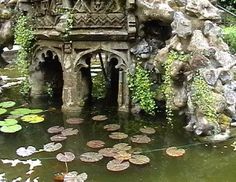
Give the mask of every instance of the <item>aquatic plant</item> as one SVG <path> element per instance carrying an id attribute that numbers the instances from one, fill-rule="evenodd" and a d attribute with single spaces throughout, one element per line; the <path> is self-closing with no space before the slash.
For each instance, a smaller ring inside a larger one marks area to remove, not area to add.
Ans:
<path id="1" fill-rule="evenodd" d="M 62 153 L 57 154 L 57 157 L 56 155 L 57 160 L 65 163 L 66 167 L 66 173 L 68 173 L 68 167 L 67 163 L 73 161 L 75 159 L 75 155 L 71 152 L 66 152 Z"/>
<path id="2" fill-rule="evenodd" d="M 157 108 L 156 105 L 154 98 L 154 93 L 151 89 L 152 83 L 149 77 L 149 72 L 143 68 L 138 64 L 135 69 L 135 74 L 133 75 L 129 75 L 128 79 L 129 83 L 129 87 L 132 92 L 131 95 L 131 97 L 135 103 L 136 101 L 144 111 L 150 114 L 154 114 L 155 109 Z"/>
<path id="3" fill-rule="evenodd" d="M 184 155 L 185 154 L 185 150 L 181 148 L 178 149 L 177 147 L 170 147 L 166 149 L 166 154 L 172 157 L 180 157 Z"/>

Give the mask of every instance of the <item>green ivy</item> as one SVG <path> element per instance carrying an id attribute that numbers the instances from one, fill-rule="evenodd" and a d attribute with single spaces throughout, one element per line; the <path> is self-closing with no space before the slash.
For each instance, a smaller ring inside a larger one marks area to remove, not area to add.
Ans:
<path id="1" fill-rule="evenodd" d="M 191 98 L 193 105 L 201 110 L 208 120 L 208 121 L 213 122 L 217 122 L 217 112 L 215 108 L 215 99 L 213 96 L 213 92 L 202 76 L 198 73 L 194 76 L 193 81 L 191 87 Z"/>
<path id="2" fill-rule="evenodd" d="M 94 97 L 98 99 L 104 98 L 105 96 L 104 94 L 106 91 L 105 79 L 102 73 L 103 72 L 99 72 L 97 75 L 92 77 L 93 86 L 92 91 L 93 98 Z"/>
<path id="3" fill-rule="evenodd" d="M 131 96 L 134 101 L 138 103 L 139 103 L 140 107 L 146 112 L 153 115 L 156 108 L 156 106 L 154 98 L 154 93 L 151 89 L 152 84 L 149 78 L 149 72 L 141 67 L 142 66 L 138 65 L 136 67 L 135 73 L 133 76 L 129 75 L 129 87 L 132 92 L 132 94 Z"/>
<path id="4" fill-rule="evenodd" d="M 226 42 L 230 47 L 232 51 L 232 52 L 236 53 L 236 26 L 231 26 L 233 27 L 227 27 L 223 28 L 224 35 L 224 39 Z"/>
<path id="5" fill-rule="evenodd" d="M 173 115 L 173 104 L 174 94 L 173 85 L 173 81 L 171 77 L 172 65 L 175 61 L 187 61 L 189 57 L 189 55 L 182 52 L 172 51 L 169 52 L 167 60 L 163 64 L 165 72 L 164 75 L 164 83 L 160 86 L 161 90 L 164 95 L 166 102 L 166 117 L 169 124 L 173 125 L 172 121 Z"/>
<path id="6" fill-rule="evenodd" d="M 16 22 L 15 29 L 14 28 L 15 44 L 22 46 L 20 47 L 22 48 L 18 51 L 16 63 L 17 64 L 17 68 L 20 72 L 22 76 L 28 77 L 29 75 L 28 66 L 29 68 L 29 56 L 31 52 L 32 48 L 32 44 L 34 39 L 33 28 L 32 18 L 30 16 L 26 16 L 22 14 L 20 14 Z M 21 93 L 25 94 L 24 95 L 29 93 L 30 88 L 30 84 L 28 80 L 28 79 L 24 81 L 21 87 Z"/>

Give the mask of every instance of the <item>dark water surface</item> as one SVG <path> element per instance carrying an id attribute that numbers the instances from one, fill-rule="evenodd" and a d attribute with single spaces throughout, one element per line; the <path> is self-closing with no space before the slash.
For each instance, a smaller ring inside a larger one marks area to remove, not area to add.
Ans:
<path id="1" fill-rule="evenodd" d="M 79 134 L 75 136 L 69 136 L 68 139 L 62 142 L 63 148 L 57 152 L 49 153 L 43 152 L 24 158 L 26 159 L 39 158 L 42 162 L 42 166 L 36 167 L 31 179 L 38 176 L 40 177 L 39 181 L 46 182 L 51 182 L 55 173 L 61 172 L 65 171 L 65 164 L 56 160 L 55 157 L 58 153 L 68 151 L 73 152 L 77 158 L 73 162 L 68 163 L 69 171 L 78 171 L 79 173 L 86 172 L 88 175 L 88 182 L 182 182 L 232 182 L 236 181 L 236 153 L 230 145 L 234 140 L 232 139 L 226 142 L 218 144 L 208 144 L 210 145 L 201 144 L 183 129 L 184 119 L 180 117 L 174 118 L 175 125 L 174 130 L 164 125 L 165 121 L 162 117 L 136 117 L 129 114 L 115 111 L 111 109 L 107 109 L 100 105 L 77 113 L 63 113 L 59 110 L 44 112 L 46 122 L 35 124 L 22 123 L 24 129 L 15 134 L 6 134 L 0 133 L 0 159 L 23 159 L 17 156 L 15 151 L 21 146 L 25 147 L 31 145 L 39 149 L 45 144 L 50 142 L 50 137 L 53 134 L 47 134 L 47 129 L 52 126 L 57 125 L 76 128 L 79 130 Z M 96 163 L 84 163 L 79 160 L 79 155 L 88 151 L 97 151 L 87 147 L 86 142 L 94 139 L 98 139 L 106 142 L 106 147 L 110 147 L 117 143 L 122 142 L 130 143 L 132 147 L 143 151 L 151 160 L 150 165 L 140 166 L 136 166 L 131 164 L 130 168 L 123 172 L 111 172 L 106 169 L 106 164 L 110 160 L 106 158 Z M 138 134 L 140 126 L 150 126 L 156 128 L 157 133 L 150 137 L 154 140 L 149 144 L 132 144 L 129 139 L 117 141 L 113 140 L 108 137 L 109 133 L 102 128 L 107 123 L 118 123 L 123 127 L 119 130 L 130 135 Z M 15 167 L 10 167 L 10 164 L 3 164 L 0 160 L 0 174 L 5 172 L 8 181 L 20 176 L 24 181 L 29 177 L 25 174 L 28 170 L 28 165 L 19 164 Z M 166 155 L 164 150 L 158 150 L 170 146 L 180 146 L 185 145 L 186 153 L 182 158 L 172 158 Z M 65 122 L 66 119 L 71 117 L 81 117 L 85 119 L 84 123 L 80 125 L 70 125 Z M 93 122 L 91 117 L 98 114 L 106 114 L 109 119 L 103 122 Z M 47 108 L 47 103 L 42 106 Z"/>

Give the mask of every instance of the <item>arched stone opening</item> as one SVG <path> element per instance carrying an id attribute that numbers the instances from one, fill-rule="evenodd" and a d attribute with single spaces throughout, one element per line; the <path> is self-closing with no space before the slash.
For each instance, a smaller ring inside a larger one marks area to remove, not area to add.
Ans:
<path id="1" fill-rule="evenodd" d="M 124 79 L 126 76 L 126 64 L 124 60 L 118 55 L 111 52 L 106 51 L 102 50 L 95 50 L 97 51 L 90 52 L 81 56 L 76 65 L 78 94 L 79 100 L 85 103 L 93 103 L 90 101 L 102 100 L 106 104 L 110 106 L 117 106 L 121 107 L 128 104 L 127 100 L 125 102 L 128 86 Z M 99 83 L 96 82 L 99 78 Z M 127 88 L 127 90 L 124 89 Z"/>
<path id="2" fill-rule="evenodd" d="M 35 55 L 35 58 L 32 63 L 31 66 L 31 72 L 30 79 L 32 87 L 31 94 L 32 97 L 48 97 L 56 101 L 58 101 L 62 103 L 62 95 L 64 82 L 63 77 L 63 69 L 58 56 L 55 52 L 49 49 L 44 50 L 40 51 Z"/>

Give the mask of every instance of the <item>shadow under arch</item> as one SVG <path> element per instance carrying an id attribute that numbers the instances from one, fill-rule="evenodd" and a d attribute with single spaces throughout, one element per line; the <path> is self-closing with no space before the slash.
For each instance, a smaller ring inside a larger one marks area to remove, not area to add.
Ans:
<path id="1" fill-rule="evenodd" d="M 64 67 L 62 63 L 62 55 L 60 51 L 54 48 L 46 47 L 40 47 L 36 48 L 33 55 L 34 55 L 30 67 L 30 81 L 32 86 L 31 93 L 32 98 L 42 98 L 42 97 L 46 98 L 50 97 L 55 101 L 61 105 L 62 103 L 62 95 L 64 82 L 63 77 L 63 69 Z"/>

